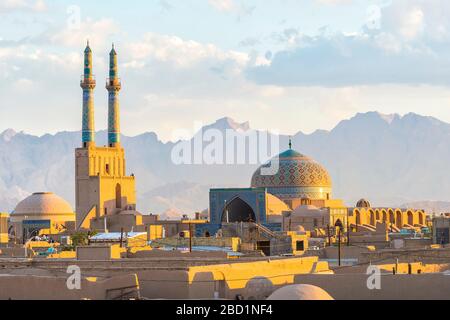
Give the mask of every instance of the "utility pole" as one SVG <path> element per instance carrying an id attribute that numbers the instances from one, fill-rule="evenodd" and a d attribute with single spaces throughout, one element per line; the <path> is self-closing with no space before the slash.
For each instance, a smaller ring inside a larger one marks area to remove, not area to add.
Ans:
<path id="1" fill-rule="evenodd" d="M 120 241 L 120 248 L 124 247 L 123 246 L 123 237 L 124 229 L 122 226 L 121 230 Z"/>
<path id="2" fill-rule="evenodd" d="M 192 253 L 192 226 L 190 221 L 189 224 L 189 252 Z"/>
<path id="3" fill-rule="evenodd" d="M 27 236 L 25 234 L 26 230 L 27 229 L 23 228 L 24 238 L 24 244 L 25 254 L 25 258 L 28 258 L 27 245 Z"/>
<path id="4" fill-rule="evenodd" d="M 341 264 L 341 233 L 343 229 L 343 225 L 341 221 L 338 219 L 335 224 L 335 228 L 337 229 L 338 233 L 338 265 L 340 268 Z"/>
<path id="5" fill-rule="evenodd" d="M 105 233 L 109 233 L 107 227 L 107 219 L 105 214 L 104 219 L 104 228 L 105 232 L 104 230 Z"/>
<path id="6" fill-rule="evenodd" d="M 338 233 L 338 265 L 340 268 L 341 264 L 341 227 L 337 227 L 339 228 Z"/>
<path id="7" fill-rule="evenodd" d="M 328 246 L 331 246 L 331 242 L 330 227 L 328 223 L 327 228 L 327 232 L 328 242 Z"/>
<path id="8" fill-rule="evenodd" d="M 346 209 L 347 211 L 347 222 L 346 220 L 347 224 L 346 222 L 347 228 L 347 246 L 350 246 L 350 230 L 349 217 L 349 213 L 348 209 Z"/>

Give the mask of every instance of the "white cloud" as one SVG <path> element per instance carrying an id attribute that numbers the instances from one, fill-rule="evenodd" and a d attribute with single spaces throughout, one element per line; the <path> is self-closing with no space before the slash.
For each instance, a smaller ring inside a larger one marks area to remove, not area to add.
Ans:
<path id="1" fill-rule="evenodd" d="M 224 13 L 237 15 L 236 16 L 237 21 L 241 21 L 245 17 L 252 15 L 257 6 L 245 4 L 245 0 L 237 4 L 235 0 L 208 0 L 208 3 L 216 10 Z"/>
<path id="2" fill-rule="evenodd" d="M 420 41 L 439 41 L 437 42 L 447 41 L 450 37 L 450 22 L 448 19 L 450 12 L 450 2 L 445 0 L 429 0 L 425 1 L 419 0 L 396 0 L 390 5 L 382 8 L 382 28 L 384 32 L 389 32 L 402 38 L 402 40 L 409 41 L 413 40 Z"/>
<path id="3" fill-rule="evenodd" d="M 22 11 L 24 10 L 37 12 L 41 12 L 46 10 L 46 3 L 42 0 L 1 0 L 0 3 L 0 12 L 4 12 Z"/>
<path id="4" fill-rule="evenodd" d="M 407 39 L 413 39 L 419 35 L 423 32 L 424 26 L 424 15 L 423 11 L 419 8 L 413 8 L 405 14 L 404 18 L 400 27 L 400 34 L 404 36 Z"/>
<path id="5" fill-rule="evenodd" d="M 235 10 L 236 8 L 236 6 L 233 0 L 208 0 L 209 4 L 215 8 L 217 10 L 225 12 L 231 12 Z"/>
<path id="6" fill-rule="evenodd" d="M 126 55 L 130 60 L 126 66 L 140 68 L 145 64 L 154 61 L 164 62 L 182 68 L 187 68 L 200 63 L 207 63 L 208 61 L 212 64 L 217 64 L 229 62 L 240 70 L 250 62 L 250 58 L 248 54 L 236 51 L 225 51 L 212 44 L 203 44 L 195 41 L 185 40 L 175 36 L 162 35 L 153 33 L 146 33 L 142 40 L 126 44 L 124 51 Z M 254 64 L 261 64 L 265 62 L 262 57 L 257 57 Z"/>
<path id="7" fill-rule="evenodd" d="M 80 26 L 75 28 L 67 26 L 63 29 L 53 34 L 47 34 L 48 39 L 54 44 L 75 48 L 79 48 L 81 44 L 85 44 L 88 38 L 93 48 L 99 50 L 103 50 L 111 45 L 110 38 L 120 32 L 119 26 L 111 19 L 103 18 L 104 19 L 97 20 L 87 19 L 81 22 Z"/>
<path id="8" fill-rule="evenodd" d="M 383 28 L 386 30 L 399 36 L 404 40 L 408 41 L 413 40 L 422 35 L 425 27 L 425 15 L 424 10 L 420 6 L 409 3 L 402 2 L 398 2 L 383 10 L 382 20 Z"/>
<path id="9" fill-rule="evenodd" d="M 377 46 L 381 48 L 386 52 L 388 53 L 399 54 L 402 50 L 403 45 L 401 41 L 399 40 L 393 35 L 389 33 L 381 32 L 383 33 L 378 34 L 374 37 L 374 41 Z"/>
<path id="10" fill-rule="evenodd" d="M 450 2 L 441 0 L 399 0 L 383 7 L 379 7 L 379 19 L 374 28 L 364 25 L 359 32 L 348 33 L 334 32 L 321 33 L 316 36 L 307 36 L 294 29 L 288 29 L 277 37 L 285 43 L 286 49 L 275 54 L 269 65 L 257 67 L 248 71 L 250 78 L 261 84 L 266 84 L 288 86 L 292 85 L 327 86 L 369 85 L 386 83 L 411 84 L 450 85 L 450 22 L 447 17 L 450 13 Z"/>
<path id="11" fill-rule="evenodd" d="M 15 93 L 23 93 L 28 92 L 34 88 L 34 82 L 30 79 L 24 78 L 20 78 L 12 83 L 12 87 Z"/>
<path id="12" fill-rule="evenodd" d="M 270 86 L 261 86 L 261 95 L 265 97 L 278 97 L 283 96 L 286 92 L 285 88 L 278 86 L 274 86 L 268 85 Z"/>
<path id="13" fill-rule="evenodd" d="M 319 3 L 329 5 L 337 5 L 346 4 L 350 4 L 354 1 L 352 0 L 315 0 Z"/>

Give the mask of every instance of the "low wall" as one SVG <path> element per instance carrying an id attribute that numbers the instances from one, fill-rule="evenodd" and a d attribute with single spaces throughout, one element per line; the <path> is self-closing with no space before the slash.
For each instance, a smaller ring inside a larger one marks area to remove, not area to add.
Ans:
<path id="1" fill-rule="evenodd" d="M 428 264 L 437 263 L 450 263 L 450 248 L 435 248 L 437 249 L 425 248 L 417 249 L 411 248 L 409 249 L 405 248 L 403 249 L 381 250 L 373 252 L 361 253 L 361 263 L 376 263 L 380 262 L 384 263 L 388 263 L 403 262 L 420 262 Z"/>
<path id="2" fill-rule="evenodd" d="M 365 252 L 369 252 L 369 249 L 366 247 L 348 246 L 343 246 L 345 245 L 341 246 L 341 258 L 344 259 L 360 259 L 362 253 Z M 338 259 L 338 247 L 326 247 L 323 249 L 323 258 L 328 259 Z"/>
<path id="3" fill-rule="evenodd" d="M 276 287 L 294 283 L 295 277 L 300 274 L 319 273 L 332 273 L 328 267 L 328 263 L 318 261 L 317 257 L 303 257 L 301 258 L 296 258 L 247 263 L 241 263 L 195 267 L 189 268 L 189 299 L 210 299 L 214 297 L 214 293 L 217 292 L 219 298 L 231 299 L 235 299 L 236 295 L 241 295 L 244 297 L 255 294 L 259 289 L 254 290 L 251 294 L 249 287 L 257 286 Z"/>
<path id="4" fill-rule="evenodd" d="M 330 272 L 327 262 L 318 262 L 316 257 L 298 258 L 225 264 L 193 267 L 183 269 L 161 270 L 144 270 L 137 272 L 142 296 L 151 299 L 163 298 L 168 299 L 212 299 L 216 297 L 227 299 L 235 299 L 236 295 L 247 297 L 255 293 L 249 293 L 249 289 L 255 281 L 270 282 L 270 288 L 276 288 L 288 284 L 294 283 L 295 276 L 299 274 L 319 272 Z"/>
<path id="5" fill-rule="evenodd" d="M 227 259 L 228 255 L 226 252 L 205 252 L 197 251 L 190 253 L 189 252 L 185 253 L 177 250 L 173 251 L 153 250 L 144 250 L 140 251 L 136 251 L 135 253 L 128 253 L 127 257 L 130 258 L 208 258 Z"/>
<path id="6" fill-rule="evenodd" d="M 84 246 L 80 246 L 76 248 L 76 256 L 77 260 L 110 260 L 111 258 L 112 251 L 110 246 L 90 246 L 82 247 Z"/>
<path id="7" fill-rule="evenodd" d="M 412 263 L 396 263 L 377 265 L 382 273 L 394 274 L 394 269 L 396 274 L 407 274 L 409 273 L 414 274 L 433 273 L 437 273 L 445 271 L 450 269 L 450 264 L 424 264 L 420 262 L 414 262 Z M 352 266 L 351 268 L 345 267 L 339 267 L 333 268 L 334 274 L 365 274 L 367 271 L 368 265 L 361 265 L 357 266 Z"/>
<path id="8" fill-rule="evenodd" d="M 404 240 L 404 244 L 405 248 L 427 248 L 432 245 L 432 239 L 413 239 L 405 238 Z"/>
<path id="9" fill-rule="evenodd" d="M 8 247 L 6 248 L 0 248 L 0 257 L 3 258 L 24 258 L 26 254 L 28 257 L 32 257 L 34 255 L 33 250 L 19 247 Z"/>
<path id="10" fill-rule="evenodd" d="M 84 246 L 80 246 L 76 248 L 76 256 L 77 260 L 84 260 L 91 261 L 102 260 L 121 259 L 122 257 L 126 257 L 126 253 L 127 249 L 125 248 L 121 248 L 119 245 L 116 244 L 112 245 L 102 245 Z"/>
<path id="11" fill-rule="evenodd" d="M 140 289 L 143 297 L 154 299 L 213 299 L 216 293 L 222 298 L 234 299 L 238 293 L 245 297 L 254 296 L 254 283 L 258 289 L 260 279 L 264 283 L 270 282 L 270 288 L 278 287 L 287 284 L 294 283 L 294 277 L 300 274 L 318 272 L 330 272 L 327 262 L 319 262 L 317 257 L 285 258 L 251 258 L 245 257 L 235 260 L 207 257 L 155 257 L 143 259 L 97 260 L 83 260 L 49 259 L 18 261 L 14 259 L 2 261 L 0 265 L 0 273 L 10 273 L 21 270 L 29 270 L 33 268 L 47 271 L 55 278 L 67 278 L 67 266 L 74 265 L 79 266 L 84 277 L 113 277 L 121 275 L 136 274 L 139 280 Z M 62 289 L 63 283 L 55 285 Z M 59 299 L 68 298 L 64 296 Z"/>
<path id="12" fill-rule="evenodd" d="M 240 239 L 238 238 L 226 237 L 222 238 L 206 237 L 192 237 L 192 246 L 204 246 L 223 247 L 227 247 L 231 248 L 235 251 L 237 251 L 240 243 Z M 159 239 L 152 242 L 152 247 L 159 246 L 185 247 L 189 247 L 189 238 L 182 238 L 174 237 L 172 238 Z"/>
<path id="13" fill-rule="evenodd" d="M 136 275 L 123 275 L 100 281 L 96 279 L 89 279 L 83 278 L 81 281 L 81 290 L 69 290 L 66 283 L 69 276 L 65 277 L 55 277 L 24 275 L 8 275 L 0 274 L 0 300 L 72 300 L 89 299 L 96 300 L 117 299 L 124 293 L 129 293 L 128 297 L 139 297 L 139 287 Z"/>

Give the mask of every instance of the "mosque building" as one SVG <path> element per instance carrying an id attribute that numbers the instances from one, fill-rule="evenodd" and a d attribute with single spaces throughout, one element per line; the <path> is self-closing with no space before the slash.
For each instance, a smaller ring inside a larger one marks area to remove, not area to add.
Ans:
<path id="1" fill-rule="evenodd" d="M 119 93 L 121 89 L 121 82 L 118 76 L 118 60 L 114 45 L 110 53 L 109 77 L 106 82 L 106 88 L 108 92 L 108 146 L 98 147 L 95 142 L 94 101 L 94 90 L 97 86 L 93 70 L 92 51 L 88 43 L 84 53 L 84 71 L 80 84 L 83 92 L 82 117 L 82 136 L 81 147 L 75 150 L 76 210 L 74 211 L 68 202 L 55 194 L 48 192 L 35 193 L 20 202 L 8 218 L 8 231 L 9 237 L 25 241 L 33 235 L 43 234 L 50 235 L 57 235 L 67 231 L 82 230 L 115 231 L 122 231 L 128 232 L 137 226 L 142 226 L 148 219 L 136 211 L 135 176 L 126 174 L 126 166 L 125 153 L 120 142 L 120 112 Z M 0 242 L 5 240 L 3 222 L 7 216 L 2 213 L 1 218 Z"/>
<path id="2" fill-rule="evenodd" d="M 118 72 L 118 60 L 114 45 L 110 53 L 109 76 L 106 82 L 106 88 L 108 92 L 108 145 L 100 147 L 95 144 L 94 109 L 94 90 L 96 86 L 96 82 L 93 72 L 92 51 L 88 44 L 84 53 L 84 73 L 80 84 L 83 91 L 82 134 L 82 146 L 75 150 L 77 229 L 91 229 L 115 231 L 130 231 L 135 225 L 142 225 L 142 215 L 136 211 L 136 200 L 135 179 L 134 175 L 127 175 L 126 168 L 125 152 L 120 142 L 120 110 L 119 93 L 122 87 Z"/>
<path id="3" fill-rule="evenodd" d="M 271 232 L 282 231 L 289 232 L 303 230 L 319 236 L 324 235 L 324 230 L 339 224 L 347 230 L 364 231 L 375 231 L 379 223 L 385 224 L 393 232 L 398 232 L 404 229 L 412 229 L 426 227 L 427 215 L 423 210 L 392 208 L 372 208 L 367 200 L 360 200 L 355 207 L 347 208 L 343 201 L 332 197 L 332 179 L 326 168 L 311 158 L 293 150 L 291 141 L 289 148 L 256 170 L 252 176 L 249 188 L 210 189 L 208 223 L 200 224 L 196 229 L 196 235 L 215 234 L 226 225 L 241 223 L 252 223 Z M 95 141 L 94 96 L 96 81 L 93 71 L 92 51 L 88 42 L 84 55 L 84 71 L 80 84 L 83 93 L 82 106 L 82 133 L 81 146 L 75 150 L 75 182 L 76 214 L 65 200 L 51 193 L 36 193 L 19 203 L 10 217 L 11 230 L 17 237 L 28 225 L 27 230 L 44 230 L 57 233 L 69 229 L 120 232 L 136 231 L 136 227 L 144 228 L 155 219 L 151 216 L 144 216 L 136 210 L 135 175 L 127 175 L 125 153 L 120 140 L 120 110 L 119 93 L 122 87 L 118 72 L 118 57 L 114 45 L 109 55 L 109 76 L 106 82 L 106 87 L 108 94 L 108 144 L 104 146 L 97 146 Z M 278 167 L 277 172 L 268 174 L 267 168 Z"/>
<path id="4" fill-rule="evenodd" d="M 293 150 L 291 141 L 288 149 L 256 170 L 252 176 L 250 188 L 210 189 L 209 223 L 198 230 L 197 235 L 206 232 L 213 235 L 225 225 L 243 222 L 251 222 L 274 231 L 286 231 L 307 230 L 318 236 L 325 236 L 326 230 L 339 224 L 346 230 L 375 232 L 378 223 L 385 223 L 392 232 L 398 232 L 402 229 L 409 229 L 426 227 L 426 213 L 422 210 L 392 208 L 371 208 L 369 202 L 365 200 L 360 200 L 354 208 L 348 208 L 341 199 L 332 199 L 332 180 L 326 168 L 311 158 Z M 268 170 L 263 170 L 274 164 L 278 164 L 278 170 L 275 174 L 265 175 Z"/>

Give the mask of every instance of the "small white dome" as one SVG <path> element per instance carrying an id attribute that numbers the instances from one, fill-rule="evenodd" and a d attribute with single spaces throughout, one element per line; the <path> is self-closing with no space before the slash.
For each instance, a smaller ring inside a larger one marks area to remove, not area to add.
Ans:
<path id="1" fill-rule="evenodd" d="M 67 201 L 60 197 L 52 193 L 46 192 L 42 192 L 40 193 L 35 193 L 25 199 L 18 204 L 15 209 L 12 215 L 46 215 L 59 214 L 57 215 L 66 214 L 75 214 L 71 206 Z"/>
<path id="2" fill-rule="evenodd" d="M 296 285 L 291 285 L 283 287 L 277 290 L 270 295 L 267 300 L 334 300 L 326 291 L 319 287 L 311 285 L 305 284 L 298 284 Z"/>

